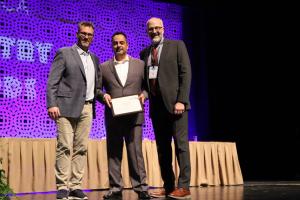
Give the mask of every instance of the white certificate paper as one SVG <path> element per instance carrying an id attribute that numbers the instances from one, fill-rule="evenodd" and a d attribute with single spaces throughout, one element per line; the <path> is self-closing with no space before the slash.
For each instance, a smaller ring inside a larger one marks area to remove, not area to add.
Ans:
<path id="1" fill-rule="evenodd" d="M 112 106 L 112 110 L 113 116 L 116 116 L 128 114 L 132 113 L 141 112 L 143 111 L 143 108 L 140 101 L 138 97 L 138 95 L 133 95 L 129 96 L 116 98 L 114 98 L 111 100 Z"/>

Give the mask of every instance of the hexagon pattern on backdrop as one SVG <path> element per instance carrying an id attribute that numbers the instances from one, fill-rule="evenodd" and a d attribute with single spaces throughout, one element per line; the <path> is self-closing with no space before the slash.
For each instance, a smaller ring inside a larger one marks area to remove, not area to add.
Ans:
<path id="1" fill-rule="evenodd" d="M 164 19 L 165 37 L 172 39 L 178 39 L 182 38 L 181 7 L 175 4 L 165 3 L 148 0 L 76 0 L 6 0 L 0 2 L 0 137 L 43 138 L 51 138 L 56 137 L 56 128 L 54 122 L 48 118 L 46 107 L 46 83 L 52 60 L 58 48 L 73 45 L 76 41 L 77 22 L 82 21 L 92 21 L 95 26 L 95 37 L 91 49 L 103 62 L 113 56 L 110 41 L 111 35 L 116 31 L 122 31 L 127 34 L 129 45 L 129 55 L 138 58 L 141 50 L 149 45 L 150 41 L 146 34 L 146 22 L 152 15 Z M 93 122 L 90 138 L 97 139 L 105 137 L 105 132 L 103 114 L 104 106 L 97 102 L 97 117 Z M 145 122 L 143 126 L 143 138 L 154 139 L 152 124 L 148 116 L 148 101 L 145 106 Z"/>

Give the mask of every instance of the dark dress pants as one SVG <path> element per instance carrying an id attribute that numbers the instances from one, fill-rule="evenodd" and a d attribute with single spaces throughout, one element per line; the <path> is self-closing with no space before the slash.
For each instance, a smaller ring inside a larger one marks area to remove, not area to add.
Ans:
<path id="1" fill-rule="evenodd" d="M 123 144 L 125 139 L 128 161 L 129 173 L 132 186 L 134 191 L 147 191 L 148 187 L 146 183 L 146 173 L 144 165 L 144 161 L 142 153 L 142 128 L 140 124 L 134 124 L 135 118 L 134 116 L 123 116 L 116 118 L 111 118 L 106 122 L 107 138 L 107 149 L 108 163 L 109 177 L 110 189 L 114 191 L 121 191 L 123 188 L 123 183 L 121 173 L 121 166 L 123 150 Z"/>
<path id="2" fill-rule="evenodd" d="M 164 187 L 167 192 L 171 192 L 175 187 L 175 177 L 172 166 L 172 145 L 171 147 L 172 138 L 173 136 L 175 147 L 175 151 L 179 166 L 180 170 L 178 181 L 178 187 L 188 189 L 190 184 L 190 176 L 191 172 L 190 165 L 190 155 L 189 151 L 188 130 L 188 114 L 189 113 L 185 112 L 181 115 L 175 115 L 168 112 L 165 106 L 161 97 L 152 97 L 150 103 L 150 107 L 151 117 L 153 125 L 157 147 L 158 155 L 162 178 L 164 182 Z"/>

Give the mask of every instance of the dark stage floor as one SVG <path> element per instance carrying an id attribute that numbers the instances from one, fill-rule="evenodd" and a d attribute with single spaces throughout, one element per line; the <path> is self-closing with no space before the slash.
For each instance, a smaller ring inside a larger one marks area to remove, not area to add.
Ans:
<path id="1" fill-rule="evenodd" d="M 245 182 L 245 184 L 240 186 L 228 186 L 206 187 L 192 187 L 190 188 L 193 200 L 300 200 L 300 182 Z M 48 192 L 50 193 L 27 194 L 19 194 L 18 197 L 19 200 L 55 200 L 56 195 L 55 192 Z M 103 196 L 108 190 L 94 190 L 92 191 L 86 191 L 87 194 L 90 200 L 101 200 Z M 129 189 L 123 191 L 123 200 L 138 200 L 137 196 L 133 190 L 127 190 Z M 157 200 L 162 200 L 166 198 L 157 198 Z"/>

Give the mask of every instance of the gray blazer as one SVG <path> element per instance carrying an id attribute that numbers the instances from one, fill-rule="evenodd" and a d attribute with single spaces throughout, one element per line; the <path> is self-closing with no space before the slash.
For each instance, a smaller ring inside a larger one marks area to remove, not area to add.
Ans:
<path id="1" fill-rule="evenodd" d="M 79 117 L 82 111 L 85 102 L 87 82 L 86 84 L 86 77 L 83 64 L 76 48 L 76 44 L 71 47 L 65 47 L 58 50 L 56 54 L 50 70 L 49 76 L 47 84 L 47 108 L 52 107 L 59 107 L 61 116 L 67 117 L 71 117 L 75 118 Z M 95 70 L 95 87 L 98 81 L 97 69 L 98 71 L 99 59 L 95 55 L 91 53 L 91 56 L 94 64 Z M 93 106 L 93 114 L 95 118 L 95 100 Z M 95 98 L 96 96 L 96 86 L 95 88 Z"/>
<path id="2" fill-rule="evenodd" d="M 148 93 L 144 89 L 143 82 L 144 84 L 144 62 L 138 59 L 133 58 L 129 56 L 129 65 L 127 79 L 124 87 L 122 85 L 114 66 L 113 59 L 108 60 L 100 65 L 99 80 L 98 100 L 104 104 L 103 99 L 104 94 L 107 93 L 113 98 L 121 97 L 126 96 L 140 94 L 143 92 L 146 98 L 148 97 Z M 141 124 L 144 122 L 144 112 L 136 114 L 132 114 L 129 116 L 123 116 L 128 118 L 132 118 L 133 121 L 130 123 Z M 106 121 L 112 119 L 112 114 L 111 109 L 106 106 L 105 109 L 105 115 Z M 104 93 L 103 88 L 105 91 Z"/>
<path id="3" fill-rule="evenodd" d="M 159 88 L 161 92 L 162 98 L 165 106 L 170 113 L 173 113 L 175 103 L 180 102 L 185 104 L 187 110 L 191 109 L 190 108 L 190 104 L 189 97 L 191 81 L 191 67 L 189 58 L 187 50 L 185 45 L 183 41 L 179 40 L 170 40 L 164 39 L 163 44 L 162 51 L 160 56 L 159 65 L 158 78 Z M 150 54 L 151 46 L 150 46 L 141 51 L 140 57 L 146 64 Z M 149 91 L 149 77 L 148 79 L 149 70 L 147 66 L 145 68 L 145 78 L 147 87 L 147 91 Z M 150 103 L 151 101 L 151 94 L 150 96 Z"/>

